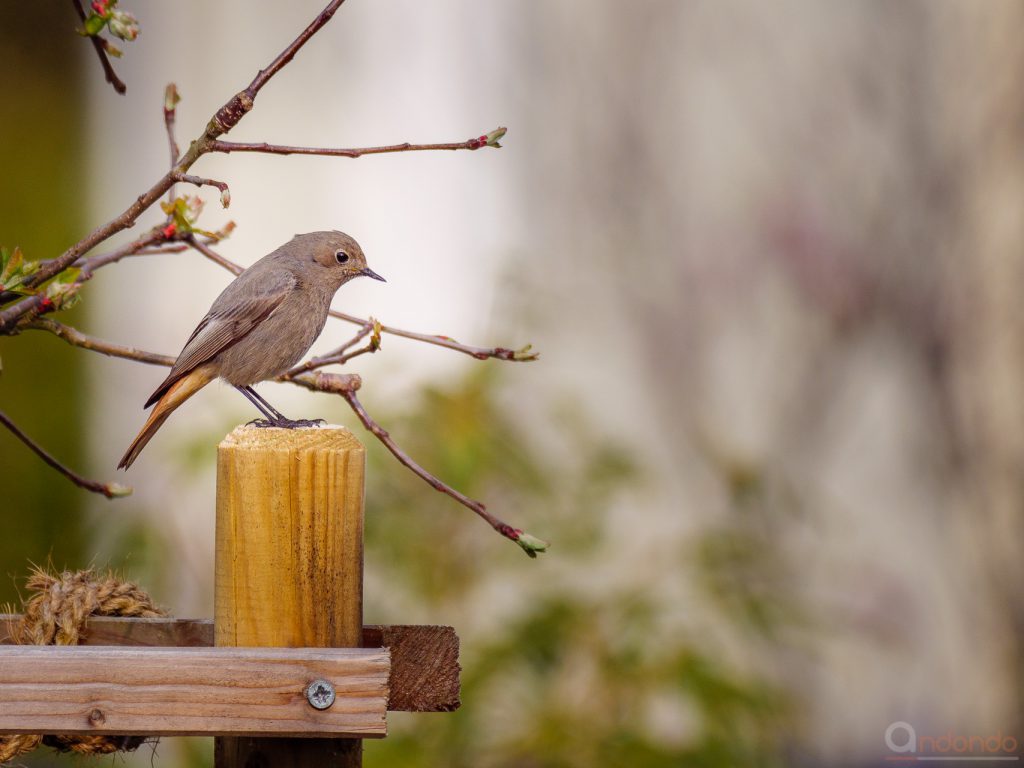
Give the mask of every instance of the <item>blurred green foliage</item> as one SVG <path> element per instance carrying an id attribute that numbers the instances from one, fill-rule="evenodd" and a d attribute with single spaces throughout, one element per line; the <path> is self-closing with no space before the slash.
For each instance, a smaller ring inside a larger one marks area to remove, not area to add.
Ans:
<path id="1" fill-rule="evenodd" d="M 3 97 L 0 101 L 0 159 L 6 184 L 0 185 L 0 245 L 21 248 L 27 259 L 53 258 L 84 233 L 81 199 L 84 100 L 80 94 L 80 63 L 76 49 L 82 41 L 71 32 L 76 21 L 71 6 L 61 3 L 0 3 L 0 50 L 4 51 Z M 16 600 L 16 581 L 26 572 L 28 560 L 43 564 L 51 559 L 56 566 L 82 564 L 82 514 L 86 494 L 55 473 L 10 434 L 0 428 L 0 503 L 5 531 L 0 544 L 0 602 Z M 16 337 L 0 337 L 0 406 L 27 434 L 72 468 L 85 472 L 82 434 L 84 392 L 82 354 L 57 339 L 38 333 L 26 333 Z M 39 31 L 68 29 L 66 39 L 42 45 Z"/>
<path id="2" fill-rule="evenodd" d="M 693 630 L 681 630 L 665 619 L 667 609 L 651 591 L 601 576 L 607 552 L 615 550 L 611 520 L 641 475 L 622 450 L 596 435 L 573 410 L 532 414 L 528 425 L 503 406 L 497 366 L 482 366 L 449 388 L 428 388 L 405 413 L 378 415 L 395 437 L 429 469 L 472 496 L 485 499 L 496 513 L 553 541 L 552 551 L 532 562 L 443 495 L 431 493 L 415 476 L 395 469 L 393 458 L 371 443 L 367 509 L 368 621 L 452 623 L 462 637 L 463 707 L 453 714 L 390 714 L 388 739 L 366 743 L 367 766 L 528 766 L 560 768 L 599 766 L 781 766 L 781 736 L 792 713 L 783 692 L 762 677 L 739 671 Z M 735 585 L 723 582 L 719 566 L 729 558 L 710 555 L 703 567 L 715 601 L 732 602 L 745 592 L 748 616 L 767 610 L 760 594 L 745 585 L 759 581 L 754 562 Z M 725 525 L 697 547 L 713 553 L 721 536 L 737 545 L 749 537 Z M 537 427 L 551 422 L 556 434 L 545 446 L 538 445 Z M 683 563 L 664 579 L 687 579 Z M 628 513 L 644 524 L 640 510 Z"/>

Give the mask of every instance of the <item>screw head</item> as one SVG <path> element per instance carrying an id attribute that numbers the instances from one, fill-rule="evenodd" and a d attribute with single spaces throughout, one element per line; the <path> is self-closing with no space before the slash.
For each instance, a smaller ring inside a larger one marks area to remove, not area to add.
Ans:
<path id="1" fill-rule="evenodd" d="M 336 695 L 335 689 L 333 685 L 330 681 L 323 679 L 316 679 L 307 686 L 305 693 L 308 703 L 318 710 L 325 710 L 332 706 L 335 701 Z"/>

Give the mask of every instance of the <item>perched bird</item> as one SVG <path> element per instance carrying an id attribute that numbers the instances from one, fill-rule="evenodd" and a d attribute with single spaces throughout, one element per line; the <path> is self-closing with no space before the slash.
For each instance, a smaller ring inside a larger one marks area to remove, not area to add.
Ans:
<path id="1" fill-rule="evenodd" d="M 307 420 L 290 421 L 257 394 L 251 385 L 283 374 L 300 360 L 324 328 L 333 294 L 345 283 L 359 275 L 385 280 L 368 267 L 362 249 L 353 238 L 336 230 L 301 234 L 249 267 L 224 289 L 189 338 L 168 375 L 144 406 L 156 405 L 149 418 L 120 461 L 118 468 L 128 468 L 167 418 L 183 402 L 218 376 L 243 393 L 267 419 L 255 422 L 260 426 L 297 427 L 315 423 Z"/>

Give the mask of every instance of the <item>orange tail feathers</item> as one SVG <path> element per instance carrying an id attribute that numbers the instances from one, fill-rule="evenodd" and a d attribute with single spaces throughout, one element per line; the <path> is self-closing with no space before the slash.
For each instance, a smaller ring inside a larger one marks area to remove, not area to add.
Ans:
<path id="1" fill-rule="evenodd" d="M 216 377 L 207 366 L 192 371 L 173 384 L 155 405 L 147 421 L 118 464 L 118 469 L 127 469 L 136 459 L 146 445 L 174 410 L 190 397 Z"/>

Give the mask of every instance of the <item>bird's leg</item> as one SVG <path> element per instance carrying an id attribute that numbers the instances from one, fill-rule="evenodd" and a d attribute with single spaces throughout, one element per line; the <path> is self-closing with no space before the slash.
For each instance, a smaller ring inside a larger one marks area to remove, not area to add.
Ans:
<path id="1" fill-rule="evenodd" d="M 250 384 L 243 387 L 235 387 L 267 418 L 253 420 L 247 424 L 263 428 L 269 427 L 286 428 L 308 427 L 324 423 L 324 419 L 306 420 L 291 420 L 286 417 L 255 391 Z"/>
<path id="2" fill-rule="evenodd" d="M 276 426 L 278 422 L 284 420 L 283 415 L 278 412 L 267 403 L 265 407 L 261 401 L 262 400 L 250 386 L 235 388 L 242 394 L 267 418 L 263 419 L 258 419 L 248 422 L 249 425 L 254 425 L 260 427 L 269 427 Z"/>
<path id="3" fill-rule="evenodd" d="M 238 388 L 261 412 L 271 420 L 284 421 L 289 421 L 286 417 L 275 408 L 250 385 Z"/>

